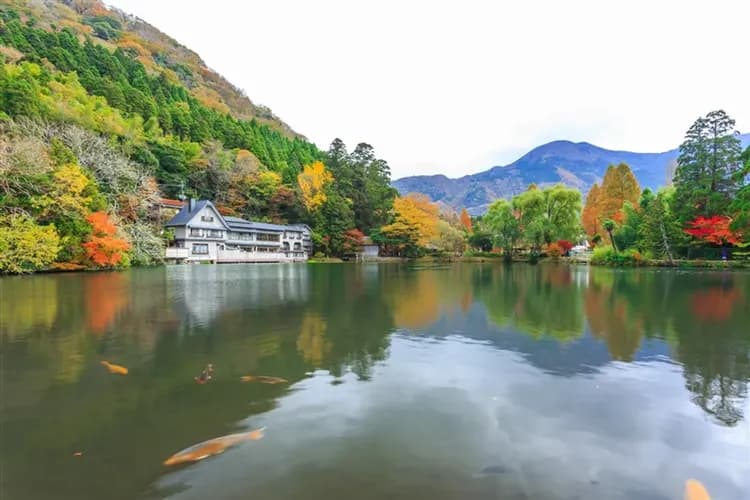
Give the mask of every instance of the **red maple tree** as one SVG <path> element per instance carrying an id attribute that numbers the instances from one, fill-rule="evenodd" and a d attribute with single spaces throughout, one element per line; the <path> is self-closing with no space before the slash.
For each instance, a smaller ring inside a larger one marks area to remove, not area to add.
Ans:
<path id="1" fill-rule="evenodd" d="M 82 244 L 88 258 L 92 263 L 98 267 L 113 267 L 121 261 L 124 255 L 130 248 L 130 244 L 126 240 L 116 237 L 116 227 L 110 220 L 107 214 L 101 210 L 90 214 L 85 218 L 91 227 L 91 234 L 88 242 Z"/>
<path id="2" fill-rule="evenodd" d="M 363 233 L 358 229 L 354 228 L 354 229 L 347 230 L 344 234 L 344 240 L 343 245 L 345 253 L 355 253 L 362 246 L 365 237 Z"/>
<path id="3" fill-rule="evenodd" d="M 709 217 L 698 216 L 687 224 L 690 226 L 684 232 L 694 237 L 707 243 L 723 246 L 726 245 L 735 245 L 741 242 L 741 235 L 737 232 L 730 230 L 731 218 L 726 216 L 717 215 Z"/>

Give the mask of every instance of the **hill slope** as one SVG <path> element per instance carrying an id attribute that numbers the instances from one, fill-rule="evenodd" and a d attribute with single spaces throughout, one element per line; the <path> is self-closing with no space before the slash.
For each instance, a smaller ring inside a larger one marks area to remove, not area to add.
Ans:
<path id="1" fill-rule="evenodd" d="M 36 26 L 48 30 L 68 28 L 77 33 L 82 41 L 88 37 L 111 51 L 120 48 L 140 61 L 152 75 L 162 75 L 171 82 L 182 85 L 203 105 L 239 119 L 249 120 L 254 119 L 290 137 L 303 137 L 271 112 L 269 108 L 253 103 L 244 93 L 206 65 L 199 55 L 143 20 L 112 7 L 105 6 L 100 0 L 0 0 L 0 4 L 11 8 L 25 17 L 33 18 Z"/>
<path id="2" fill-rule="evenodd" d="M 524 190 L 531 182 L 543 185 L 561 182 L 586 193 L 592 184 L 601 180 L 608 165 L 625 162 L 632 168 L 642 187 L 657 188 L 666 183 L 668 167 L 675 162 L 679 153 L 677 149 L 659 153 L 637 153 L 625 151 L 611 151 L 585 142 L 555 141 L 535 148 L 511 164 L 504 166 L 496 166 L 486 171 L 454 179 L 441 175 L 405 177 L 394 181 L 393 185 L 400 193 L 417 192 L 426 194 L 433 200 L 455 208 L 465 207 L 473 214 L 482 214 L 493 200 L 500 197 L 508 198 Z M 740 136 L 744 148 L 750 145 L 750 133 Z"/>

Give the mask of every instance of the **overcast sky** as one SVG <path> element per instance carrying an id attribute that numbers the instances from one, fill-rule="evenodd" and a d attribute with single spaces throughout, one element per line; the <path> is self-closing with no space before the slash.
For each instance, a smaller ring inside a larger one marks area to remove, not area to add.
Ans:
<path id="1" fill-rule="evenodd" d="M 750 80 L 746 58 L 750 54 L 747 28 L 750 6 L 748 0 L 614 2 L 541 0 L 524 2 L 434 1 L 271 0 L 259 1 L 211 0 L 106 0 L 110 4 L 142 18 L 200 54 L 206 63 L 245 91 L 254 102 L 266 105 L 295 129 L 325 149 L 334 137 L 341 137 L 350 148 L 363 141 L 374 145 L 377 155 L 389 161 L 395 178 L 416 174 L 442 173 L 454 177 L 509 163 L 528 150 L 549 140 L 587 141 L 606 148 L 646 152 L 662 151 L 677 146 L 694 119 L 720 107 L 736 119 L 739 130 L 750 131 Z"/>

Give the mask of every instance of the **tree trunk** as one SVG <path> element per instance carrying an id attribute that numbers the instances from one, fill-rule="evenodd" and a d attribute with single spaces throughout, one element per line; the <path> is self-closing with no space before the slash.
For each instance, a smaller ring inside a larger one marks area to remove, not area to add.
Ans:
<path id="1" fill-rule="evenodd" d="M 616 244 L 613 238 L 613 234 L 611 230 L 608 230 L 608 232 L 612 246 L 615 251 L 615 253 L 618 253 L 618 249 Z"/>
<path id="2" fill-rule="evenodd" d="M 660 221 L 660 224 L 659 224 L 663 242 L 665 252 L 668 258 L 670 265 L 673 264 L 673 259 L 672 255 L 671 250 L 664 225 L 663 221 Z"/>

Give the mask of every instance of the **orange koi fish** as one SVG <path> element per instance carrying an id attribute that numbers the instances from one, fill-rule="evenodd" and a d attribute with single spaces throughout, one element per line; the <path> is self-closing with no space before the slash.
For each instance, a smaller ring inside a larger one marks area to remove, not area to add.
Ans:
<path id="1" fill-rule="evenodd" d="M 125 367 L 105 361 L 101 361 L 100 363 L 107 368 L 110 374 L 127 375 L 129 370 Z"/>
<path id="2" fill-rule="evenodd" d="M 711 500 L 711 497 L 702 483 L 694 479 L 690 479 L 686 482 L 684 500 Z"/>
<path id="3" fill-rule="evenodd" d="M 265 427 L 248 432 L 232 434 L 216 438 L 202 442 L 187 448 L 175 454 L 162 463 L 167 466 L 199 461 L 212 456 L 217 455 L 223 452 L 227 449 L 244 441 L 253 440 L 259 440 L 264 437 L 264 433 Z"/>
<path id="4" fill-rule="evenodd" d="M 267 384 L 271 384 L 288 383 L 288 380 L 280 377 L 262 376 L 255 376 L 248 375 L 240 377 L 241 382 L 251 382 L 255 381 Z"/>

